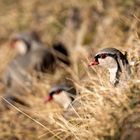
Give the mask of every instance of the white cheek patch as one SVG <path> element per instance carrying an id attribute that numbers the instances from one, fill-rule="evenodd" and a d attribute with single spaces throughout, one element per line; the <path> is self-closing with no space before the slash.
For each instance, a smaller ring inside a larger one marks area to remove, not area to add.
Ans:
<path id="1" fill-rule="evenodd" d="M 18 41 L 15 43 L 15 47 L 19 53 L 23 55 L 26 54 L 27 50 L 27 48 L 26 44 L 22 41 Z"/>
<path id="2" fill-rule="evenodd" d="M 115 68 L 117 67 L 117 63 L 115 59 L 111 57 L 107 56 L 109 57 L 107 57 L 103 59 L 99 58 L 98 61 L 99 61 L 99 65 L 109 69 L 112 68 L 110 69 Z"/>
<path id="3" fill-rule="evenodd" d="M 64 109 L 67 109 L 71 102 L 71 98 L 67 95 L 70 94 L 64 91 L 62 91 L 62 92 L 58 94 L 54 94 L 53 97 L 54 101 L 55 101 L 64 107 Z"/>

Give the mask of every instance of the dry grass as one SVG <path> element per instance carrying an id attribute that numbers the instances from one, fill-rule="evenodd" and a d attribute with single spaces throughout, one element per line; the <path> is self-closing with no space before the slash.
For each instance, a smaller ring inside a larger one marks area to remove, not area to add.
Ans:
<path id="1" fill-rule="evenodd" d="M 140 32 L 139 27 L 140 23 L 139 14 L 139 1 L 126 0 L 124 1 L 119 0 L 116 2 L 109 0 L 93 0 L 81 0 L 77 2 L 73 0 L 69 1 L 58 0 L 46 1 L 29 0 L 31 1 L 2 0 L 0 3 L 1 7 L 0 24 L 2 28 L 0 34 L 0 38 L 1 44 L 5 44 L 12 34 L 22 30 L 35 29 L 39 32 L 44 42 L 49 44 L 55 40 L 59 39 L 66 43 L 71 53 L 71 59 L 73 63 L 72 68 L 61 68 L 53 75 L 45 75 L 45 78 L 39 81 L 33 77 L 33 85 L 32 89 L 28 89 L 24 92 L 29 92 L 24 99 L 30 104 L 30 108 L 19 106 L 18 108 L 12 105 L 10 110 L 1 109 L 0 126 L 1 126 L 0 133 L 0 139 L 15 140 L 33 140 L 37 139 L 44 140 L 106 140 L 118 140 L 120 123 L 127 114 L 133 112 L 135 101 L 140 98 L 139 94 L 140 90 L 140 64 L 139 66 L 140 58 L 140 38 L 139 40 Z M 128 51 L 129 62 L 133 62 L 132 69 L 132 79 L 121 87 L 113 88 L 108 81 L 108 77 L 107 72 L 97 67 L 90 69 L 88 68 L 89 56 L 93 55 L 97 50 L 106 47 L 115 47 L 123 51 Z M 76 87 L 80 94 L 77 99 L 82 104 L 76 111 L 76 117 L 67 119 L 65 119 L 63 114 L 64 112 L 60 106 L 53 102 L 46 106 L 43 102 L 44 95 L 46 95 L 52 84 L 61 82 L 62 77 L 64 77 L 74 81 Z M 80 28 L 76 30 L 69 29 L 65 24 L 67 18 L 68 12 L 73 6 L 77 6 L 80 10 L 82 21 Z M 7 45 L 2 45 L 0 52 L 0 58 L 1 62 L 0 71 L 2 73 L 13 54 L 5 46 Z M 3 90 L 1 90 L 1 95 L 3 95 Z"/>

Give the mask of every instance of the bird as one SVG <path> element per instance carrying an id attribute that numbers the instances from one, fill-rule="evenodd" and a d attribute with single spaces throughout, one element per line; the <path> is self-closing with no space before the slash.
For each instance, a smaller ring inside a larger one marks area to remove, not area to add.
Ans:
<path id="1" fill-rule="evenodd" d="M 10 63 L 8 65 L 3 75 L 2 81 L 7 88 L 5 94 L 6 98 L 12 103 L 18 101 L 19 104 L 19 100 L 16 100 L 15 94 L 13 94 L 16 89 L 20 87 L 22 89 L 31 88 L 32 86 L 32 79 L 30 75 L 29 71 L 36 71 L 36 73 L 40 72 L 43 73 L 47 73 L 51 74 L 55 72 L 58 68 L 58 65 L 61 63 L 66 64 L 64 65 L 70 66 L 69 53 L 67 49 L 64 44 L 60 42 L 56 42 L 52 44 L 52 47 L 45 47 L 45 46 L 41 41 L 37 33 L 35 32 L 25 32 L 20 34 L 18 34 L 11 39 L 9 44 L 9 48 L 17 50 L 17 54 L 14 59 L 12 59 Z M 7 91 L 8 89 L 8 93 L 7 95 Z M 16 93 L 19 94 L 21 93 Z"/>
<path id="2" fill-rule="evenodd" d="M 39 50 L 44 50 L 44 47 L 41 42 L 39 36 L 36 32 L 22 32 L 24 33 L 19 33 L 11 37 L 8 47 L 12 49 L 16 50 L 17 53 L 15 57 L 11 60 L 7 66 L 5 71 L 4 72 L 2 80 L 4 84 L 8 87 L 12 87 L 13 82 L 14 84 L 15 85 L 21 83 L 24 85 L 24 82 L 22 81 L 26 81 L 28 79 L 27 76 L 27 70 L 31 68 L 35 67 L 35 63 L 32 59 L 33 56 L 31 55 L 35 54 L 37 57 L 37 54 L 32 52 L 35 52 Z"/>
<path id="3" fill-rule="evenodd" d="M 45 60 L 43 59 L 47 60 L 48 58 L 48 62 L 45 61 L 44 63 L 52 63 L 52 61 L 49 61 L 50 55 L 52 58 L 52 54 L 55 60 L 56 58 L 62 62 L 67 65 L 70 65 L 70 61 L 68 57 L 69 57 L 69 53 L 67 49 L 63 43 L 59 41 L 55 42 L 51 45 L 53 47 L 49 47 L 43 44 L 39 36 L 36 31 L 31 31 L 33 32 L 24 32 L 14 35 L 10 40 L 9 47 L 15 49 L 17 51 L 18 55 L 17 54 L 16 59 L 20 56 L 24 56 L 24 58 L 29 57 L 27 56 L 29 53 L 29 56 L 33 56 L 37 55 L 36 62 L 38 59 Z M 43 58 L 40 58 L 40 56 L 43 56 Z M 49 53 L 46 53 L 47 52 Z"/>
<path id="4" fill-rule="evenodd" d="M 98 65 L 103 67 L 109 70 L 110 76 L 110 82 L 115 86 L 117 86 L 120 82 L 120 76 L 121 76 L 123 72 L 124 73 L 127 80 L 131 73 L 131 71 L 130 67 L 127 57 L 127 55 L 122 53 L 122 52 L 115 48 L 105 48 L 100 50 L 95 54 L 95 55 L 92 60 L 90 64 L 89 65 L 89 66 Z"/>
<path id="5" fill-rule="evenodd" d="M 4 84 L 11 87 L 12 81 L 16 81 L 18 82 L 14 82 L 15 84 L 22 80 L 24 80 L 29 81 L 26 79 L 30 79 L 26 77 L 28 69 L 29 70 L 34 70 L 38 72 L 48 73 L 52 73 L 58 68 L 56 67 L 62 63 L 68 66 L 70 66 L 69 52 L 68 51 L 64 44 L 60 42 L 56 42 L 52 44 L 52 47 L 45 47 L 45 46 L 41 41 L 38 34 L 35 32 L 24 32 L 16 35 L 11 38 L 9 45 L 10 48 L 17 50 L 17 54 L 18 53 L 13 60 L 9 63 L 7 68 L 4 74 L 3 78 Z M 24 82 L 22 81 L 22 85 Z"/>
<path id="6" fill-rule="evenodd" d="M 76 97 L 77 93 L 75 87 L 73 85 L 69 86 L 71 85 L 62 84 L 58 84 L 60 85 L 56 85 L 52 87 L 48 94 L 45 98 L 45 103 L 47 103 L 53 100 L 64 108 L 64 110 L 67 110 L 74 101 Z"/>

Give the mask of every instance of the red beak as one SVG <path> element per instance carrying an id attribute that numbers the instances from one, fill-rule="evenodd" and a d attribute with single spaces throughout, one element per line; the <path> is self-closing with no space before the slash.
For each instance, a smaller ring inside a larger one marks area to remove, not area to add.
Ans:
<path id="1" fill-rule="evenodd" d="M 17 39 L 12 39 L 10 42 L 10 46 L 11 48 L 15 48 L 15 43 L 19 40 Z"/>
<path id="2" fill-rule="evenodd" d="M 11 48 L 15 48 L 15 43 L 13 42 L 11 42 L 10 45 Z"/>
<path id="3" fill-rule="evenodd" d="M 45 96 L 44 103 L 48 103 L 49 102 L 53 99 L 52 96 L 48 95 L 46 98 Z"/>
<path id="4" fill-rule="evenodd" d="M 100 63 L 94 58 L 89 65 L 89 66 L 98 65 Z"/>

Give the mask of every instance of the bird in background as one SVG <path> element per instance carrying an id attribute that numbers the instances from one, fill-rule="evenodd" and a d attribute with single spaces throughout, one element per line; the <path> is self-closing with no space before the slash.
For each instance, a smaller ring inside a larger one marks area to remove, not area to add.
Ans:
<path id="1" fill-rule="evenodd" d="M 26 31 L 28 32 L 23 32 L 13 35 L 10 39 L 9 47 L 15 49 L 17 51 L 18 55 L 24 55 L 30 52 L 31 51 L 35 50 L 41 47 L 43 47 L 43 45 L 40 38 L 39 34 L 35 31 Z"/>
<path id="2" fill-rule="evenodd" d="M 125 55 L 117 49 L 115 48 L 105 48 L 101 50 L 96 53 L 93 59 L 89 65 L 89 66 L 98 65 L 103 67 L 107 69 L 108 69 L 108 70 L 110 74 L 110 82 L 115 86 L 119 84 L 120 82 L 120 76 L 123 74 L 121 73 L 125 74 L 126 79 L 128 79 L 131 73 L 130 66 L 126 55 Z"/>
<path id="3" fill-rule="evenodd" d="M 45 46 L 41 41 L 38 34 L 36 32 L 26 33 L 25 32 L 12 37 L 9 46 L 11 49 L 15 49 L 17 51 L 17 55 L 8 65 L 3 75 L 3 79 L 2 80 L 4 84 L 8 89 L 8 94 L 6 94 L 6 98 L 8 99 L 12 98 L 9 101 L 16 97 L 12 97 L 15 92 L 16 88 L 22 87 L 28 87 L 28 88 L 32 86 L 32 80 L 30 74 L 28 73 L 30 70 L 34 70 L 38 73 L 39 72 L 46 73 L 50 73 L 50 74 L 55 72 L 60 64 L 61 63 L 65 64 L 66 66 L 70 66 L 69 52 L 68 51 L 64 44 L 60 42 L 55 42 L 52 46 L 51 48 Z"/>
<path id="4" fill-rule="evenodd" d="M 26 79 L 25 76 L 27 71 L 30 70 L 36 70 L 37 72 L 52 73 L 56 70 L 57 70 L 58 65 L 59 65 L 62 63 L 68 66 L 70 66 L 69 52 L 68 51 L 64 44 L 63 44 L 60 42 L 54 42 L 56 43 L 52 44 L 52 47 L 45 47 L 45 46 L 40 40 L 39 36 L 36 32 L 26 33 L 24 32 L 13 37 L 10 42 L 9 47 L 13 49 L 17 50 L 18 55 L 10 62 L 6 71 L 5 70 L 4 79 L 6 85 L 10 85 L 12 80 L 14 79 L 16 82 L 16 78 L 17 80 Z"/>

